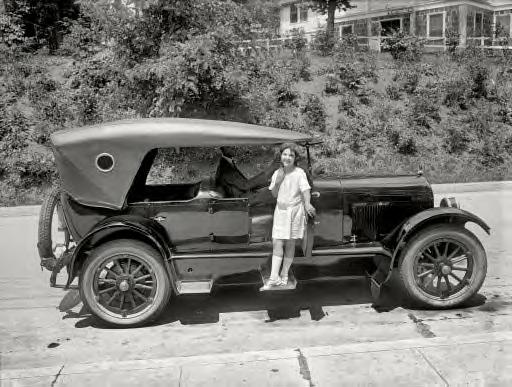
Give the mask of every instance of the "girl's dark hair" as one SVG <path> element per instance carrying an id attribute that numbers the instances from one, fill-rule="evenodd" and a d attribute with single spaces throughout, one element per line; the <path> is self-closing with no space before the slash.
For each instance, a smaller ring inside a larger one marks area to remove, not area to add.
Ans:
<path id="1" fill-rule="evenodd" d="M 279 151 L 280 155 L 287 149 L 289 149 L 294 153 L 295 157 L 294 161 L 294 165 L 297 166 L 299 161 L 301 157 L 300 155 L 298 146 L 294 143 L 284 143 L 280 146 Z"/>

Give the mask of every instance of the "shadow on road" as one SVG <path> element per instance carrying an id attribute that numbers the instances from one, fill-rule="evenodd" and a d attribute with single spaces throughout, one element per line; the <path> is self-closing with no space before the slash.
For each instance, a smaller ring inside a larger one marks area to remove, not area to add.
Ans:
<path id="1" fill-rule="evenodd" d="M 423 309 L 405 298 L 394 278 L 383 289 L 377 302 L 373 301 L 366 278 L 323 282 L 300 283 L 295 291 L 258 292 L 259 285 L 249 286 L 228 286 L 214 288 L 210 295 L 184 295 L 172 298 L 168 307 L 161 317 L 153 325 L 160 325 L 172 323 L 178 321 L 183 325 L 206 324 L 219 322 L 219 314 L 224 313 L 245 312 L 266 310 L 268 317 L 261 322 L 269 323 L 274 321 L 297 318 L 301 317 L 301 311 L 308 311 L 311 319 L 317 321 L 322 320 L 327 314 L 323 307 L 334 306 L 368 304 L 378 313 L 390 312 L 396 308 L 401 307 L 412 310 Z M 76 318 L 80 320 L 75 323 L 76 328 L 93 327 L 101 329 L 110 327 L 99 320 L 82 307 L 80 311 L 76 312 L 68 310 L 62 318 Z M 484 305 L 486 298 L 481 295 L 476 295 L 463 306 L 469 308 Z"/>

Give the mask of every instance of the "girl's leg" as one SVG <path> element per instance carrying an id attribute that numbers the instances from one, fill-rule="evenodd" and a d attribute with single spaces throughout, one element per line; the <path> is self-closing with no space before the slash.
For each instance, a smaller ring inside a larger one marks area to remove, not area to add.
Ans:
<path id="1" fill-rule="evenodd" d="M 289 239 L 291 240 L 286 240 L 284 244 L 285 246 L 284 259 L 283 266 L 281 272 L 281 276 L 282 278 L 287 280 L 288 276 L 288 273 L 293 261 L 295 252 L 295 240 L 293 239 Z"/>
<path id="2" fill-rule="evenodd" d="M 283 258 L 283 247 L 284 241 L 280 239 L 273 239 L 273 248 L 272 265 L 270 277 L 270 280 L 278 280 L 279 278 L 279 272 Z"/>

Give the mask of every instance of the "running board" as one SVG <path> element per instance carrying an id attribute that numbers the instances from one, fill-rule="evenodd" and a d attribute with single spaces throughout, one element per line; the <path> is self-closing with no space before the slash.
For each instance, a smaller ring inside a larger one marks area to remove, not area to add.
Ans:
<path id="1" fill-rule="evenodd" d="M 213 280 L 209 280 L 207 281 L 176 281 L 176 287 L 178 294 L 196 294 L 205 293 L 210 294 L 213 284 Z"/>
<path id="2" fill-rule="evenodd" d="M 297 285 L 297 281 L 295 277 L 291 268 L 290 268 L 288 276 L 288 281 L 286 285 L 274 286 L 267 289 L 260 288 L 260 291 L 273 291 L 294 290 Z M 263 284 L 267 285 L 270 275 L 270 273 L 267 266 L 265 265 L 260 268 L 260 272 Z"/>

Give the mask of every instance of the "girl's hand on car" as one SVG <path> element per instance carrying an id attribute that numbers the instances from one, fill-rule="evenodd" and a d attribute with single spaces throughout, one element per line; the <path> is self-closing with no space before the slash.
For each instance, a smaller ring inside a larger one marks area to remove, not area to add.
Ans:
<path id="1" fill-rule="evenodd" d="M 310 203 L 306 203 L 305 206 L 306 213 L 311 217 L 314 218 L 316 215 L 316 210 Z"/>

